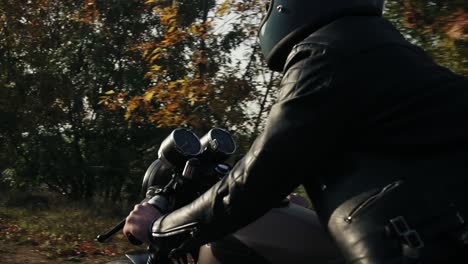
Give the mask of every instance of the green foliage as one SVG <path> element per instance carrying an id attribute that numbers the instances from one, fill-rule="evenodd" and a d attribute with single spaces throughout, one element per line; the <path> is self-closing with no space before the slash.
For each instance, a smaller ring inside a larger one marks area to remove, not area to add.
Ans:
<path id="1" fill-rule="evenodd" d="M 439 63 L 444 66 L 461 75 L 468 76 L 468 35 L 466 30 L 468 26 L 468 15 L 466 12 L 466 5 L 464 0 L 445 1 L 435 0 L 400 0 L 396 1 L 387 1 L 385 16 L 393 22 L 397 27 L 410 41 L 424 49 L 427 52 Z"/>
<path id="2" fill-rule="evenodd" d="M 149 122 L 161 127 L 190 126 L 203 133 L 213 126 L 225 127 L 240 133 L 251 131 L 254 124 L 248 112 L 248 102 L 255 100 L 260 85 L 255 79 L 263 65 L 259 56 L 259 51 L 255 38 L 252 21 L 258 20 L 258 2 L 244 3 L 233 1 L 225 1 L 217 6 L 211 1 L 147 1 L 159 19 L 161 27 L 150 41 L 141 43 L 140 47 L 149 69 L 146 75 L 151 83 L 145 92 L 138 95 L 130 95 L 118 89 L 118 93 L 103 97 L 102 103 L 113 109 L 126 108 L 125 116 L 132 124 Z M 243 53 L 250 53 L 247 64 L 239 60 L 232 60 L 235 56 L 240 57 L 238 48 L 244 48 Z"/>
<path id="3" fill-rule="evenodd" d="M 143 77 L 146 70 L 139 51 L 134 48 L 135 44 L 152 34 L 146 30 L 154 21 L 154 17 L 141 1 L 34 1 L 19 5 L 14 1 L 4 1 L 0 5 L 0 142 L 0 169 L 4 181 L 16 188 L 30 189 L 42 185 L 74 199 L 89 199 L 96 195 L 111 199 L 120 200 L 122 190 L 128 189 L 135 193 L 139 192 L 138 186 L 141 179 L 142 162 L 148 164 L 154 155 L 142 157 L 143 151 L 154 144 L 153 138 L 160 139 L 154 128 L 144 126 L 128 128 L 121 112 L 110 112 L 98 102 L 105 91 L 118 88 L 134 94 L 149 84 Z M 139 138 L 143 136 L 147 137 L 145 143 Z"/>

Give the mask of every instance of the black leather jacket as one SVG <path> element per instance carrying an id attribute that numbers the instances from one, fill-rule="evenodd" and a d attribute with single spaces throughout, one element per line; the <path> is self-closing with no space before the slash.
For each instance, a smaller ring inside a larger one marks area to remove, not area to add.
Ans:
<path id="1" fill-rule="evenodd" d="M 260 217 L 302 183 L 305 186 L 324 225 L 333 226 L 334 213 L 345 203 L 358 195 L 401 179 L 428 190 L 442 189 L 439 181 L 465 189 L 468 185 L 468 80 L 436 64 L 422 50 L 406 41 L 392 25 L 381 17 L 365 16 L 341 18 L 318 30 L 294 47 L 287 60 L 277 102 L 272 108 L 264 131 L 256 140 L 244 158 L 237 163 L 230 174 L 193 202 L 157 220 L 152 227 L 153 237 L 160 239 L 185 236 L 189 233 L 199 244 L 221 238 Z"/>

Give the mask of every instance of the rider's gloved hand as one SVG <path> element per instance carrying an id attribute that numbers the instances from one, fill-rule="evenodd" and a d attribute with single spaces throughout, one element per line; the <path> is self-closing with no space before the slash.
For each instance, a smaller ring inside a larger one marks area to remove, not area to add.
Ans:
<path id="1" fill-rule="evenodd" d="M 150 225 L 157 219 L 162 216 L 162 213 L 158 211 L 155 207 L 147 203 L 143 203 L 135 206 L 126 219 L 125 225 L 123 231 L 124 235 L 129 236 L 130 234 L 137 239 L 142 242 L 148 244 L 150 243 L 149 233 Z"/>

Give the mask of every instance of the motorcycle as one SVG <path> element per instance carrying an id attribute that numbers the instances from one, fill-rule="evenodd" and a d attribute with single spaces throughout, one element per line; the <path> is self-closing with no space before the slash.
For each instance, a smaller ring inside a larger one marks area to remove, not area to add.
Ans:
<path id="1" fill-rule="evenodd" d="M 221 239 L 202 246 L 194 252 L 187 252 L 193 259 L 192 263 L 207 264 L 249 263 L 270 264 L 293 263 L 323 263 L 332 264 L 345 263 L 336 247 L 321 226 L 317 216 L 314 211 L 291 202 L 286 199 L 262 217 L 234 233 Z M 177 128 L 162 142 L 158 152 L 158 158 L 148 168 L 143 178 L 142 191 L 146 197 L 142 202 L 147 202 L 165 213 L 177 209 L 195 199 L 215 183 L 228 174 L 231 168 L 224 162 L 236 151 L 236 144 L 232 136 L 225 130 L 217 128 L 211 129 L 207 134 L 200 138 L 189 129 Z M 109 262 L 108 264 L 156 264 L 173 263 L 166 255 L 161 253 L 154 245 L 149 245 L 146 253 L 126 254 L 127 260 Z M 104 242 L 114 234 L 123 228 L 126 220 L 122 220 L 119 224 L 104 234 L 97 236 L 98 242 Z M 137 245 L 142 243 L 131 237 L 127 237 L 131 243 Z M 184 263 L 190 263 L 184 258 Z"/>

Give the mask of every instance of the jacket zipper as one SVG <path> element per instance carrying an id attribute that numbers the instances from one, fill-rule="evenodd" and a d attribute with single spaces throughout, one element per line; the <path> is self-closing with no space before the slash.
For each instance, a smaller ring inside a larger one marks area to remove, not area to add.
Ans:
<path id="1" fill-rule="evenodd" d="M 389 192 L 401 185 L 404 181 L 400 180 L 389 184 L 376 193 L 372 195 L 353 209 L 348 215 L 345 219 L 345 222 L 350 223 L 354 220 L 354 218 L 364 211 L 364 210 L 372 205 Z"/>

